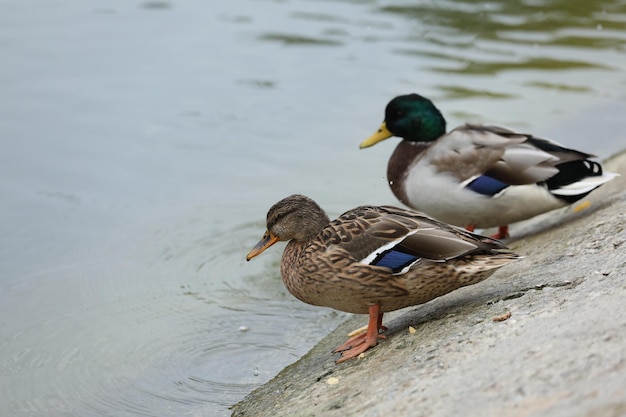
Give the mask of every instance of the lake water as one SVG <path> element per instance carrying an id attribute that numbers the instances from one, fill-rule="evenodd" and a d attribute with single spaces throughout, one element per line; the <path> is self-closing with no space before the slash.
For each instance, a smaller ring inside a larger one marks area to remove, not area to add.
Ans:
<path id="1" fill-rule="evenodd" d="M 0 0 L 0 92 L 0 272 L 0 416 L 227 416 L 229 406 L 303 354 L 348 315 L 303 304 L 286 293 L 279 276 L 280 246 L 247 264 L 243 257 L 264 231 L 265 212 L 277 200 L 296 191 L 313 197 L 334 216 L 358 204 L 397 204 L 385 182 L 386 163 L 396 140 L 360 152 L 357 145 L 379 126 L 388 99 L 414 91 L 432 98 L 453 126 L 469 121 L 497 124 L 535 133 L 604 157 L 625 147 L 623 116 L 626 112 L 626 1 L 386 1 L 228 0 L 143 1 Z"/>

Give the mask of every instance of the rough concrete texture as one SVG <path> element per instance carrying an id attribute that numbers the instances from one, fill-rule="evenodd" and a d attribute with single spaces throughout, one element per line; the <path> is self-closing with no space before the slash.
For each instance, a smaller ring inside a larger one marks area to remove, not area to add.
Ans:
<path id="1" fill-rule="evenodd" d="M 606 171 L 618 172 L 622 175 L 589 195 L 590 208 L 576 213 L 571 207 L 546 214 L 514 227 L 511 234 L 518 237 L 508 245 L 526 258 L 500 270 L 486 281 L 457 291 L 426 304 L 386 315 L 387 339 L 359 358 L 335 366 L 332 348 L 345 341 L 347 332 L 366 323 L 366 316 L 355 316 L 325 338 L 305 356 L 233 407 L 233 417 L 330 416 L 564 416 L 626 416 L 626 151 L 604 163 Z"/>

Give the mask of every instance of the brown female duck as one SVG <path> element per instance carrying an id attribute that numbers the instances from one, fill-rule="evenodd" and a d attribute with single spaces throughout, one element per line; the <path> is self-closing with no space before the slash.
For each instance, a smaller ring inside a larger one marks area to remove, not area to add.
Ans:
<path id="1" fill-rule="evenodd" d="M 304 195 L 291 195 L 271 207 L 267 215 L 267 232 L 245 258 L 250 260 L 278 241 L 289 241 L 284 250 L 280 269 L 283 281 L 290 293 L 305 303 L 328 307 L 351 313 L 370 314 L 367 332 L 353 337 L 334 351 L 343 353 L 339 363 L 354 357 L 377 344 L 377 340 L 385 337 L 378 332 L 386 329 L 382 324 L 383 313 L 424 303 L 464 286 L 475 284 L 487 278 L 499 268 L 519 258 L 501 243 L 448 225 L 420 213 L 390 206 L 361 206 L 346 212 L 332 222 L 316 202 Z"/>

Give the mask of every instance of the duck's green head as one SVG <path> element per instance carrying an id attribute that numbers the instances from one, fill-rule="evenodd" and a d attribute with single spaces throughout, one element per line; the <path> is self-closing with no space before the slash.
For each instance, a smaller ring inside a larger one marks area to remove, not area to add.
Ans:
<path id="1" fill-rule="evenodd" d="M 408 141 L 421 142 L 429 142 L 434 141 L 446 133 L 446 123 L 444 118 L 440 112 L 430 100 L 417 94 L 410 94 L 396 97 L 388 103 L 385 112 L 385 119 L 378 131 L 360 144 L 360 148 L 370 147 L 379 142 L 392 136 L 398 136 Z"/>

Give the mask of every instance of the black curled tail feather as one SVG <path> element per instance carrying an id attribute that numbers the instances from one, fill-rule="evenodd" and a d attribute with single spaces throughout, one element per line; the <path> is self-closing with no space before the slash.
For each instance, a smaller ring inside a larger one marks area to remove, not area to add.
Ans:
<path id="1" fill-rule="evenodd" d="M 559 172 L 544 182 L 548 189 L 549 190 L 554 190 L 580 181 L 587 177 L 602 176 L 603 174 L 603 170 L 600 163 L 586 159 L 581 160 L 575 160 L 556 165 Z M 557 195 L 557 197 L 569 203 L 572 203 L 582 198 L 591 192 L 592 190 L 585 193 L 574 195 Z"/>

